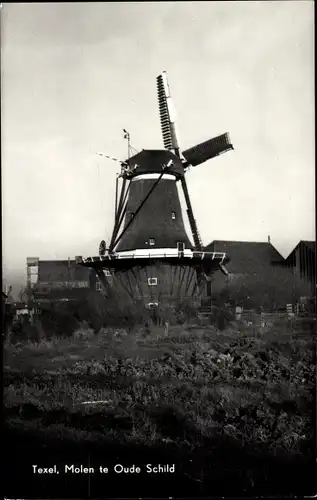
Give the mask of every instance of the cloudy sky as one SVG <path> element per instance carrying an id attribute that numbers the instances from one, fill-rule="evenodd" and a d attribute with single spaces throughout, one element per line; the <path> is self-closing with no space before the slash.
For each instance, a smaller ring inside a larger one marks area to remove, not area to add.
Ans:
<path id="1" fill-rule="evenodd" d="M 128 129 L 135 149 L 162 147 L 156 92 L 156 76 L 163 70 L 167 71 L 178 118 L 179 142 L 184 149 L 218 134 L 229 132 L 235 149 L 188 172 L 188 182 L 195 214 L 204 244 L 216 239 L 266 241 L 269 233 L 274 244 L 284 256 L 302 239 L 315 239 L 314 125 L 313 1 L 229 2 L 74 3 L 4 4 L 1 13 L 2 214 L 4 275 L 25 269 L 26 256 L 38 256 L 43 259 L 96 254 L 101 239 L 109 237 L 113 225 L 114 185 L 117 164 L 97 156 L 95 152 L 100 151 L 125 159 L 127 142 L 123 139 L 122 128 Z"/>

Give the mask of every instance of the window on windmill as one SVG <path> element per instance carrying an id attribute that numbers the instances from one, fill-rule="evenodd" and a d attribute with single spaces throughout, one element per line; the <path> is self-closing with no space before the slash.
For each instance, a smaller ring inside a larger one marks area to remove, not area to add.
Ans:
<path id="1" fill-rule="evenodd" d="M 108 270 L 104 270 L 105 277 L 106 276 L 111 276 L 111 272 Z"/>
<path id="2" fill-rule="evenodd" d="M 153 309 L 157 307 L 158 307 L 158 302 L 149 302 L 147 305 L 147 306 L 149 309 Z"/>
<path id="3" fill-rule="evenodd" d="M 174 221 L 176 218 L 176 212 L 174 211 L 172 211 L 171 216 Z"/>
<path id="4" fill-rule="evenodd" d="M 149 245 L 151 246 L 155 245 L 155 239 L 153 238 L 149 238 Z"/>
<path id="5" fill-rule="evenodd" d="M 96 291 L 101 291 L 102 287 L 101 283 L 98 277 L 96 280 Z"/>
<path id="6" fill-rule="evenodd" d="M 153 286 L 157 285 L 157 278 L 155 277 L 151 277 L 153 278 L 148 278 L 148 284 L 149 286 Z"/>

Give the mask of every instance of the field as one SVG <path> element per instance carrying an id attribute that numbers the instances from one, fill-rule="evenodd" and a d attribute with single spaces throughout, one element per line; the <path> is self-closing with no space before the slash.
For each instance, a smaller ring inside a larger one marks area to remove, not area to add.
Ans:
<path id="1" fill-rule="evenodd" d="M 4 407 L 7 443 L 16 462 L 18 445 L 21 483 L 27 480 L 27 472 L 22 473 L 23 463 L 41 463 L 39 456 L 47 457 L 49 447 L 56 461 L 73 460 L 89 456 L 90 463 L 118 463 L 176 463 L 177 474 L 144 480 L 141 494 L 173 495 L 220 495 L 313 494 L 315 490 L 313 479 L 315 450 L 313 429 L 315 373 L 314 342 L 312 334 L 291 331 L 286 322 L 265 327 L 231 325 L 222 331 L 210 325 L 173 325 L 168 332 L 162 327 L 152 326 L 150 332 L 143 328 L 119 329 L 101 329 L 97 334 L 87 328 L 78 329 L 71 338 L 56 338 L 36 343 L 26 341 L 4 346 Z M 109 480 L 119 496 L 136 488 L 135 477 L 124 478 L 120 476 Z M 89 495 L 105 486 L 96 477 L 89 485 Z M 60 449 L 64 449 L 62 458 L 56 458 Z M 85 488 L 87 479 L 82 477 L 81 487 Z"/>

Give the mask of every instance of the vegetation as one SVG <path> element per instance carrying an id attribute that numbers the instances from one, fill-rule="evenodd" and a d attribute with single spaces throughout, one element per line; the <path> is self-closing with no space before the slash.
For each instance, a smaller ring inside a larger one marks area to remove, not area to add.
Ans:
<path id="1" fill-rule="evenodd" d="M 310 297 L 312 294 L 311 286 L 299 277 L 293 275 L 290 269 L 278 266 L 277 268 L 272 267 L 261 274 L 257 273 L 253 274 L 231 274 L 225 285 L 219 290 L 214 286 L 213 299 L 217 301 L 222 299 L 227 302 L 228 301 L 233 302 L 237 305 L 243 306 L 246 309 L 271 309 L 275 310 L 280 308 L 285 309 L 287 303 L 295 304 L 304 296 Z"/>
<path id="2" fill-rule="evenodd" d="M 54 438 L 80 442 L 84 439 L 92 443 L 122 443 L 158 449 L 162 446 L 196 454 L 202 450 L 221 449 L 228 445 L 260 455 L 266 453 L 288 459 L 313 456 L 312 414 L 313 390 L 315 379 L 313 336 L 289 330 L 284 322 L 270 327 L 238 326 L 233 324 L 222 331 L 212 325 L 203 326 L 189 321 L 192 312 L 184 307 L 175 315 L 173 321 L 166 310 L 159 313 L 154 322 L 149 314 L 143 318 L 143 326 L 138 326 L 139 315 L 130 323 L 129 311 L 124 311 L 121 317 L 121 326 L 100 326 L 103 315 L 95 313 L 95 325 L 91 319 L 85 322 L 78 316 L 76 326 L 65 312 L 59 311 L 59 320 L 68 316 L 69 324 L 64 323 L 67 335 L 62 335 L 61 326 L 55 326 L 60 336 L 53 336 L 54 315 L 51 311 L 51 330 L 46 326 L 50 333 L 38 339 L 20 341 L 17 337 L 5 346 L 5 376 L 4 389 L 6 424 L 9 428 L 39 431 Z M 248 481 L 250 489 L 255 483 L 256 472 L 251 470 Z M 109 311 L 106 322 L 111 323 L 114 317 Z"/>

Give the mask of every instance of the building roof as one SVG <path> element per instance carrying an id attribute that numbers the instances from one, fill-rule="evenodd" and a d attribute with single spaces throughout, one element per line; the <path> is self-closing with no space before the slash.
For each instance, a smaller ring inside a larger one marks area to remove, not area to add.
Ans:
<path id="1" fill-rule="evenodd" d="M 297 249 L 300 245 L 303 245 L 310 250 L 315 253 L 316 249 L 316 243 L 313 241 L 304 240 L 300 240 L 299 242 L 289 254 L 286 260 L 288 260 L 291 256 Z"/>
<path id="2" fill-rule="evenodd" d="M 52 282 L 75 281 L 89 281 L 90 270 L 78 264 L 76 264 L 75 260 L 55 260 L 43 261 L 39 260 L 38 277 L 38 282 Z"/>
<path id="3" fill-rule="evenodd" d="M 205 251 L 209 251 L 226 252 L 230 260 L 226 266 L 229 272 L 242 274 L 245 273 L 254 273 L 260 270 L 263 272 L 263 268 L 268 266 L 270 267 L 275 264 L 282 264 L 286 261 L 279 252 L 274 247 L 271 243 L 265 242 L 253 242 L 227 241 L 215 240 L 205 247 Z"/>
<path id="4" fill-rule="evenodd" d="M 310 249 L 310 250 L 315 251 L 316 247 L 316 243 L 313 241 L 311 241 L 301 240 L 300 243 L 304 244 L 304 245 Z"/>

